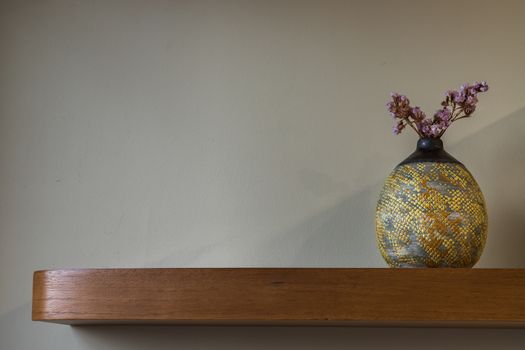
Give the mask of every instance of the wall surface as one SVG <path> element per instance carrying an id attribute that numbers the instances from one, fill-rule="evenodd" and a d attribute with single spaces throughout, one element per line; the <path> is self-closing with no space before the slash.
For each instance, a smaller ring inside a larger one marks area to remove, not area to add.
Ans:
<path id="1" fill-rule="evenodd" d="M 376 247 L 373 218 L 379 187 L 392 168 L 415 148 L 416 136 L 409 133 L 391 136 L 391 121 L 384 107 L 390 91 L 405 93 L 430 114 L 437 108 L 445 90 L 469 81 L 487 80 L 492 89 L 482 97 L 475 116 L 454 126 L 445 137 L 446 148 L 469 167 L 484 191 L 489 209 L 489 239 L 479 267 L 525 267 L 525 189 L 522 185 L 525 168 L 525 44 L 525 1 L 126 1 L 107 0 L 29 1 L 0 1 L 0 349 L 295 349 L 524 349 L 525 330 L 316 328 L 190 328 L 162 327 L 77 328 L 30 322 L 31 279 L 33 270 L 66 267 L 141 267 L 266 266 L 385 267 Z"/>

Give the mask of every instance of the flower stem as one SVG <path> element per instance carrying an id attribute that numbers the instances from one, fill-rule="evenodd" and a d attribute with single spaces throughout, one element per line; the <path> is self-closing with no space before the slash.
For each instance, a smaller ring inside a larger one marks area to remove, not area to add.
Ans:
<path id="1" fill-rule="evenodd" d="M 469 115 L 465 115 L 461 116 L 453 120 L 453 121 L 457 121 L 457 120 L 469 117 Z"/>
<path id="2" fill-rule="evenodd" d="M 406 118 L 407 123 L 420 137 L 424 137 L 423 136 L 417 129 L 409 119 L 410 118 Z"/>

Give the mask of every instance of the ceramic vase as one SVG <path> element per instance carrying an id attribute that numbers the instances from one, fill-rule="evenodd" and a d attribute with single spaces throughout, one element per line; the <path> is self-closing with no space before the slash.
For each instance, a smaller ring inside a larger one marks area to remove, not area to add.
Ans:
<path id="1" fill-rule="evenodd" d="M 486 241 L 487 233 L 487 213 L 483 195 L 475 179 L 463 164 L 444 151 L 442 139 L 436 138 L 423 138 L 418 141 L 416 151 L 398 165 L 387 178 L 380 194 L 376 212 L 376 233 L 378 245 L 382 255 L 390 267 L 472 267 L 480 258 Z"/>

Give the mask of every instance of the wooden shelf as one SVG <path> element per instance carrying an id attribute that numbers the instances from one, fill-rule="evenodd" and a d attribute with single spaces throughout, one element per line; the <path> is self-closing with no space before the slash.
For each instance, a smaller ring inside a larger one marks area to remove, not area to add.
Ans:
<path id="1" fill-rule="evenodd" d="M 525 327 L 525 269 L 359 269 L 337 268 L 174 268 L 170 269 L 86 269 L 38 271 L 34 273 L 32 320 L 69 324 L 113 324 L 136 323 L 145 324 L 166 323 L 170 324 L 259 325 L 356 325 L 379 326 L 436 326 Z"/>

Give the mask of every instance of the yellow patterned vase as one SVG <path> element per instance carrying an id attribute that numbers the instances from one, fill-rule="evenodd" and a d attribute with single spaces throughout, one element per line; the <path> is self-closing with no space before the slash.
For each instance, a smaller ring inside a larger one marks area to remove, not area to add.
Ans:
<path id="1" fill-rule="evenodd" d="M 396 167 L 388 177 L 380 194 L 376 212 L 376 233 L 378 245 L 383 257 L 390 267 L 472 267 L 479 260 L 485 244 L 487 233 L 487 214 L 483 195 L 476 181 L 464 165 L 444 151 L 442 141 L 438 138 L 424 138 L 419 140 L 416 151 Z"/>

